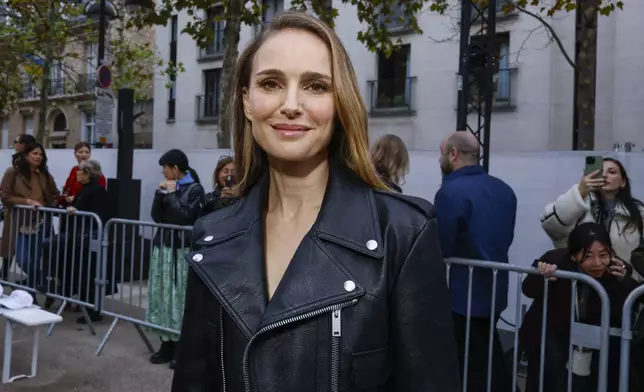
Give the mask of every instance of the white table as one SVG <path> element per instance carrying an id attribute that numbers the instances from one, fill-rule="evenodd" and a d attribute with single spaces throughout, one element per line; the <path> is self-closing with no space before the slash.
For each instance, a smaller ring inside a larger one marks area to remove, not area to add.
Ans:
<path id="1" fill-rule="evenodd" d="M 2 378 L 2 383 L 10 383 L 18 379 L 35 377 L 37 373 L 37 365 L 39 349 L 39 338 L 40 328 L 55 323 L 62 321 L 62 317 L 56 314 L 45 311 L 37 307 L 33 307 L 16 310 L 11 310 L 0 307 L 0 316 L 5 317 L 4 356 Z M 13 330 L 16 325 L 22 325 L 32 329 L 34 334 L 33 342 L 31 372 L 28 376 L 24 374 L 20 375 L 11 376 L 11 368 L 13 341 Z"/>

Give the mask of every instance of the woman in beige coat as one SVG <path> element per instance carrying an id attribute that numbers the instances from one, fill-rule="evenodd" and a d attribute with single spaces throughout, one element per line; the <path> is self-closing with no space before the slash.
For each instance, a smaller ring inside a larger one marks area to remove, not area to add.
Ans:
<path id="1" fill-rule="evenodd" d="M 40 271 L 40 256 L 42 241 L 50 233 L 51 223 L 45 214 L 25 209 L 14 209 L 15 205 L 27 205 L 36 208 L 41 206 L 50 207 L 55 206 L 58 193 L 56 184 L 47 167 L 47 159 L 44 148 L 38 143 L 33 143 L 26 146 L 21 156 L 14 165 L 6 170 L 0 183 L 0 199 L 6 210 L 6 214 L 0 246 L 0 256 L 10 261 L 15 254 L 16 262 L 23 272 L 27 273 L 27 282 L 30 288 L 36 289 L 37 285 L 42 284 L 39 280 L 43 277 Z"/>

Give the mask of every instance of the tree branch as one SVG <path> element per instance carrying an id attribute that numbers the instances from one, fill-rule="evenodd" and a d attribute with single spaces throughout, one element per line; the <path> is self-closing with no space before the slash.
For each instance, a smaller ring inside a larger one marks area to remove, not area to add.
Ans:
<path id="1" fill-rule="evenodd" d="M 537 14 L 519 6 L 513 1 L 509 0 L 509 3 L 513 5 L 519 12 L 526 14 L 534 18 L 540 22 L 546 29 L 551 35 L 553 39 L 557 45 L 565 59 L 574 70 L 576 70 L 576 66 L 574 62 L 564 47 L 562 42 L 553 27 L 541 16 Z"/>
<path id="2" fill-rule="evenodd" d="M 517 63 L 519 62 L 519 58 L 524 49 L 526 44 L 532 35 L 533 34 L 537 31 L 545 27 L 544 25 L 540 25 L 530 30 L 522 42 L 519 48 L 514 54 L 516 55 L 515 60 L 516 64 Z"/>

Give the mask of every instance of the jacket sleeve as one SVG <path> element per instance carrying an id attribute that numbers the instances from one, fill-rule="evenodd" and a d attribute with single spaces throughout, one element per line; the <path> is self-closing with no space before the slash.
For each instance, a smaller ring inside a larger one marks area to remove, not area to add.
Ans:
<path id="1" fill-rule="evenodd" d="M 0 199 L 2 203 L 5 207 L 9 207 L 15 205 L 26 204 L 27 198 L 13 194 L 13 189 L 16 179 L 16 171 L 14 167 L 9 167 L 5 172 L 0 183 Z"/>
<path id="2" fill-rule="evenodd" d="M 153 221 L 157 223 L 161 223 L 163 219 L 165 208 L 165 199 L 167 195 L 157 190 L 154 195 L 154 197 L 151 209 L 151 216 Z"/>
<path id="3" fill-rule="evenodd" d="M 544 293 L 544 275 L 538 274 L 528 274 L 522 282 L 522 292 L 527 298 L 535 299 L 543 297 Z M 556 251 L 549 251 L 533 262 L 532 267 L 537 269 L 538 262 L 542 262 L 559 266 L 560 264 Z M 557 281 L 553 281 L 549 284 L 556 284 Z"/>
<path id="4" fill-rule="evenodd" d="M 89 203 L 88 211 L 97 214 L 101 220 L 101 222 L 106 223 L 109 219 L 109 209 L 110 203 L 109 203 L 107 191 L 102 187 L 96 189 L 96 191 L 92 193 Z"/>
<path id="5" fill-rule="evenodd" d="M 548 204 L 545 208 L 541 218 L 541 224 L 546 233 L 555 241 L 566 238 L 576 225 L 578 220 L 584 216 L 590 209 L 589 198 L 582 198 L 576 183 L 569 191 L 558 197 L 554 203 Z"/>
<path id="6" fill-rule="evenodd" d="M 187 191 L 188 193 L 187 197 L 181 197 L 178 192 L 166 194 L 164 200 L 166 211 L 165 217 L 166 217 L 165 223 L 169 223 L 179 225 L 192 225 L 200 216 L 204 198 L 204 191 L 202 186 L 198 184 L 193 186 Z"/>
<path id="7" fill-rule="evenodd" d="M 436 219 L 438 223 L 438 234 L 443 257 L 448 258 L 453 256 L 459 222 L 465 216 L 467 209 L 466 201 L 458 194 L 453 195 L 448 193 L 442 186 L 435 196 L 435 203 Z"/>
<path id="8" fill-rule="evenodd" d="M 211 294 L 191 267 L 188 273 L 187 287 L 182 327 L 172 385 L 171 392 L 212 392 L 219 391 L 222 384 L 220 366 L 213 367 L 213 361 L 220 362 L 220 344 L 219 339 L 212 339 L 211 336 L 219 336 L 219 326 L 206 322 L 205 313 L 206 306 L 211 306 L 212 301 L 207 301 L 207 296 Z M 217 303 L 218 311 L 222 310 Z"/>
<path id="9" fill-rule="evenodd" d="M 460 392 L 459 368 L 446 275 L 446 268 L 441 254 L 436 220 L 432 219 L 427 221 L 414 243 L 402 266 L 390 297 L 391 316 L 390 325 L 392 335 L 390 345 L 393 355 L 394 376 L 392 390 L 410 392 Z"/>

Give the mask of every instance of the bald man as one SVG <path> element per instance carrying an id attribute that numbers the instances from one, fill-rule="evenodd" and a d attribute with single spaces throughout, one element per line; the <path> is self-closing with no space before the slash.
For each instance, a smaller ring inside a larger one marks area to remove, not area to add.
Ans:
<path id="1" fill-rule="evenodd" d="M 455 257 L 508 263 L 508 252 L 513 240 L 517 203 L 513 190 L 501 180 L 487 174 L 479 164 L 480 146 L 475 136 L 470 131 L 461 131 L 448 136 L 441 145 L 440 167 L 443 174 L 443 183 L 435 197 L 436 216 L 442 251 L 445 258 Z M 497 279 L 495 305 L 492 309 L 493 277 L 491 269 L 475 268 L 472 274 L 470 333 L 467 383 L 469 392 L 487 391 L 490 324 L 496 325 L 503 310 L 507 307 L 508 272 L 498 272 Z M 450 294 L 462 375 L 465 361 L 467 312 L 469 277 L 469 266 L 452 265 L 450 269 Z M 512 390 L 511 364 L 506 364 L 497 331 L 494 327 L 492 344 L 493 348 L 491 392 L 504 392 Z"/>

